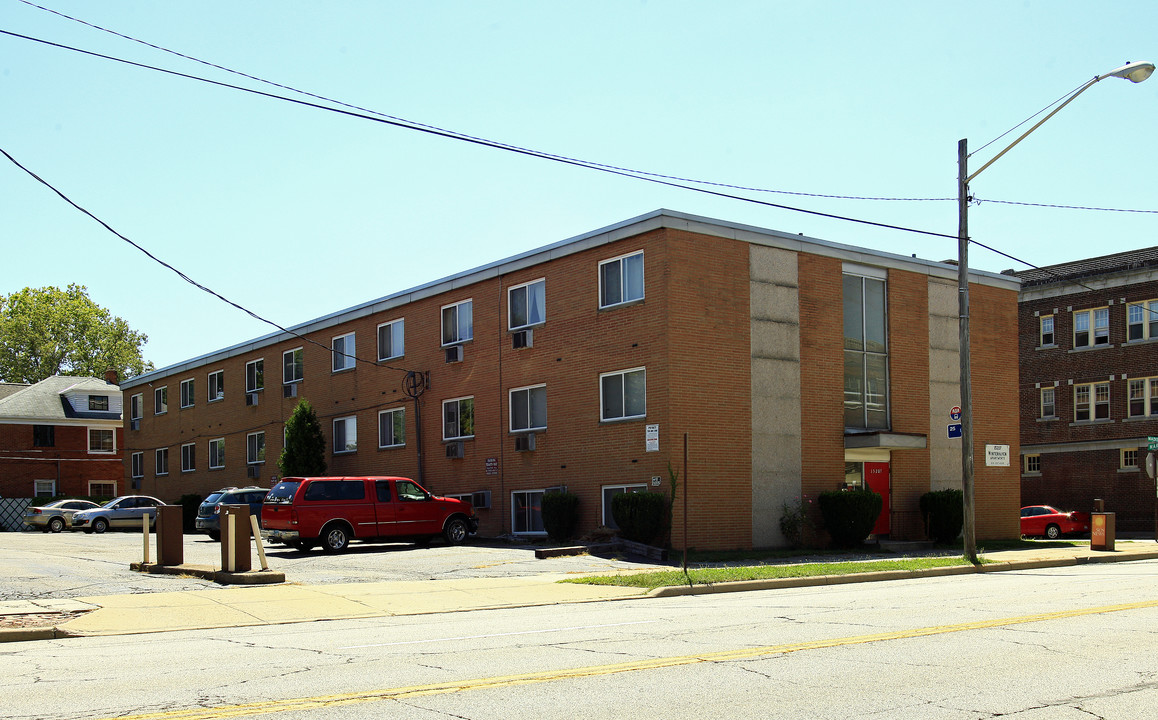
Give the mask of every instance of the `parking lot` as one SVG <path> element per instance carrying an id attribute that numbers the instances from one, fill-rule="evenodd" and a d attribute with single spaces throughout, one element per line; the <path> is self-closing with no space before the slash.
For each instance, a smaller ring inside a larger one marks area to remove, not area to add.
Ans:
<path id="1" fill-rule="evenodd" d="M 348 583 L 436 579 L 529 576 L 543 573 L 576 574 L 613 573 L 657 567 L 624 559 L 583 555 L 536 560 L 534 545 L 474 539 L 463 546 L 449 546 L 436 542 L 424 548 L 408 544 L 376 545 L 354 543 L 346 553 L 331 556 L 318 551 L 303 553 L 279 544 L 266 547 L 269 569 L 284 573 L 287 582 L 305 584 Z M 111 532 L 98 535 L 81 533 L 0 532 L 0 601 L 191 590 L 221 587 L 213 582 L 185 576 L 151 575 L 132 571 L 129 566 L 144 559 L 144 544 L 140 532 Z M 184 535 L 184 563 L 221 567 L 220 545 L 203 535 Z M 156 537 L 152 536 L 149 559 L 156 560 Z M 253 549 L 253 568 L 261 567 Z"/>

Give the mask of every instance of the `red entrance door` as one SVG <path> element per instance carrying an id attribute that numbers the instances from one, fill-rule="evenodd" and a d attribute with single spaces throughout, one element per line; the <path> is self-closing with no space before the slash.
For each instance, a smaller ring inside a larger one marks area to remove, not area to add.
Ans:
<path id="1" fill-rule="evenodd" d="M 881 495 L 883 499 L 882 511 L 872 531 L 876 536 L 890 533 L 890 466 L 888 462 L 864 462 L 864 468 L 865 482 L 869 489 Z"/>

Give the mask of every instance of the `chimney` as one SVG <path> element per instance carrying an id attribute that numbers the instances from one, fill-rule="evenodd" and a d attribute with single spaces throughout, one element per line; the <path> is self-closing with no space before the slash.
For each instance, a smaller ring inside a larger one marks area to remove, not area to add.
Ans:
<path id="1" fill-rule="evenodd" d="M 119 378 L 117 370 L 112 368 L 110 368 L 105 371 L 105 381 L 110 384 L 117 385 L 119 384 Z"/>

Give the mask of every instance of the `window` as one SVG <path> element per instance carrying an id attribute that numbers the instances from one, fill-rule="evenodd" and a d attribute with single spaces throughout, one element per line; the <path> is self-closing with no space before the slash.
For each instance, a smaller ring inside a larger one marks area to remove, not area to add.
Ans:
<path id="1" fill-rule="evenodd" d="M 539 385 L 531 387 L 510 390 L 510 430 L 514 432 L 546 429 L 547 417 L 546 385 Z"/>
<path id="2" fill-rule="evenodd" d="M 1128 417 L 1142 417 L 1158 415 L 1158 377 L 1130 379 L 1128 385 L 1129 398 Z"/>
<path id="3" fill-rule="evenodd" d="M 193 407 L 195 401 L 194 393 L 195 387 L 194 379 L 188 379 L 181 382 L 180 388 L 181 398 L 181 408 Z"/>
<path id="4" fill-rule="evenodd" d="M 381 411 L 378 416 L 379 447 L 383 448 L 404 446 L 405 442 L 405 435 L 404 408 Z"/>
<path id="5" fill-rule="evenodd" d="M 396 485 L 397 493 L 399 501 L 422 501 L 427 500 L 429 496 L 414 483 L 406 480 L 397 480 Z"/>
<path id="6" fill-rule="evenodd" d="M 617 495 L 628 493 L 638 493 L 647 491 L 647 486 L 643 484 L 635 484 L 631 485 L 605 486 L 602 490 L 602 523 L 605 527 L 613 529 L 620 529 L 614 519 L 612 509 L 613 498 Z"/>
<path id="7" fill-rule="evenodd" d="M 209 453 L 209 469 L 221 469 L 225 467 L 225 438 L 217 438 L 209 441 L 208 445 Z"/>
<path id="8" fill-rule="evenodd" d="M 196 448 L 194 443 L 182 444 L 181 451 L 182 472 L 190 472 L 196 470 Z"/>
<path id="9" fill-rule="evenodd" d="M 443 440 L 451 440 L 469 438 L 474 437 L 473 397 L 443 401 L 443 417 L 444 423 Z"/>
<path id="10" fill-rule="evenodd" d="M 33 447 L 54 447 L 54 426 L 50 425 L 33 425 Z"/>
<path id="11" fill-rule="evenodd" d="M 1108 382 L 1074 385 L 1075 421 L 1079 422 L 1092 420 L 1109 419 L 1110 390 Z"/>
<path id="12" fill-rule="evenodd" d="M 643 251 L 604 261 L 599 264 L 599 277 L 600 309 L 644 299 L 644 282 Z"/>
<path id="13" fill-rule="evenodd" d="M 442 346 L 453 345 L 473 339 L 472 299 L 442 307 Z"/>
<path id="14" fill-rule="evenodd" d="M 109 411 L 109 400 L 108 396 L 98 395 L 88 395 L 88 409 L 91 411 Z"/>
<path id="15" fill-rule="evenodd" d="M 843 278 L 844 384 L 844 411 L 846 428 L 886 429 L 888 425 L 889 396 L 888 375 L 886 285 L 884 279 L 845 274 Z"/>
<path id="16" fill-rule="evenodd" d="M 1120 452 L 1120 469 L 1132 470 L 1136 470 L 1139 468 L 1138 461 L 1139 451 L 1136 449 L 1122 449 Z"/>
<path id="17" fill-rule="evenodd" d="M 1088 310 L 1077 311 L 1073 312 L 1074 328 L 1074 347 L 1077 348 L 1107 345 L 1109 341 L 1109 308 L 1096 308 Z"/>
<path id="18" fill-rule="evenodd" d="M 1055 345 L 1054 322 L 1054 315 L 1046 315 L 1040 317 L 1039 321 L 1040 335 L 1039 345 L 1043 347 Z"/>
<path id="19" fill-rule="evenodd" d="M 135 394 L 130 397 L 130 420 L 140 420 L 143 415 L 143 394 Z"/>
<path id="20" fill-rule="evenodd" d="M 1054 387 L 1040 389 L 1040 418 L 1051 418 L 1056 416 L 1055 389 Z"/>
<path id="21" fill-rule="evenodd" d="M 338 372 L 355 368 L 355 332 L 343 335 L 332 338 L 332 372 Z"/>
<path id="22" fill-rule="evenodd" d="M 99 482 L 89 482 L 89 496 L 96 498 L 104 497 L 111 498 L 117 494 L 115 483 Z"/>
<path id="23" fill-rule="evenodd" d="M 264 389 L 264 359 L 260 359 L 251 361 L 246 364 L 246 393 L 252 393 L 260 391 Z"/>
<path id="24" fill-rule="evenodd" d="M 1134 341 L 1152 339 L 1158 339 L 1158 300 L 1151 300 L 1143 302 L 1131 303 L 1127 304 L 1127 341 Z"/>
<path id="25" fill-rule="evenodd" d="M 333 421 L 333 454 L 348 453 L 356 451 L 357 447 L 357 441 L 356 416 L 348 416 L 350 417 L 338 418 Z"/>
<path id="26" fill-rule="evenodd" d="M 646 413 L 646 377 L 644 367 L 629 370 L 600 374 L 600 387 L 601 421 L 610 421 L 644 417 Z"/>
<path id="27" fill-rule="evenodd" d="M 265 462 L 265 443 L 264 432 L 257 432 L 247 434 L 247 464 L 259 464 Z"/>
<path id="28" fill-rule="evenodd" d="M 381 324 L 377 326 L 378 349 L 378 361 L 400 357 L 404 355 L 404 319 L 398 319 L 393 321 Z"/>
<path id="29" fill-rule="evenodd" d="M 90 428 L 88 432 L 89 442 L 89 453 L 111 453 L 115 452 L 115 432 L 111 429 L 102 429 Z"/>
<path id="30" fill-rule="evenodd" d="M 223 370 L 219 370 L 208 374 L 208 402 L 214 402 L 224 399 L 223 376 Z"/>
<path id="31" fill-rule="evenodd" d="M 56 485 L 55 480 L 34 480 L 34 497 L 41 498 L 50 498 L 56 496 Z"/>
<path id="32" fill-rule="evenodd" d="M 287 384 L 299 382 L 303 379 L 303 351 L 301 347 L 287 351 L 283 355 L 283 383 Z"/>
<path id="33" fill-rule="evenodd" d="M 154 411 L 156 415 L 167 413 L 167 386 L 163 386 L 154 390 Z"/>
<path id="34" fill-rule="evenodd" d="M 131 455 L 131 477 L 135 479 L 143 477 L 143 452 L 133 452 Z"/>
<path id="35" fill-rule="evenodd" d="M 545 534 L 545 530 L 542 522 L 541 507 L 543 491 L 521 491 L 512 493 L 512 529 L 515 534 Z"/>
<path id="36" fill-rule="evenodd" d="M 169 470 L 169 452 L 168 448 L 155 449 L 155 475 L 160 476 L 168 475 Z"/>
<path id="37" fill-rule="evenodd" d="M 1041 474 L 1041 460 L 1040 455 L 1036 454 L 1023 456 L 1023 470 L 1025 474 Z"/>
<path id="38" fill-rule="evenodd" d="M 509 311 L 509 329 L 514 330 L 545 323 L 545 279 L 540 279 L 533 282 L 511 288 L 508 293 L 509 299 L 508 307 Z"/>

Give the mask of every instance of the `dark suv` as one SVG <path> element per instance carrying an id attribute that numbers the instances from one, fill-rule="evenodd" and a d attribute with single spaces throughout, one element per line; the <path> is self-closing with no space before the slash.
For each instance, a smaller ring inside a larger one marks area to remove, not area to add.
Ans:
<path id="1" fill-rule="evenodd" d="M 260 525 L 262 503 L 269 489 L 253 486 L 241 488 L 231 487 L 218 490 L 210 494 L 199 507 L 195 523 L 196 529 L 205 533 L 215 540 L 220 540 L 220 510 L 223 505 L 248 505 L 251 515 L 257 517 Z"/>

